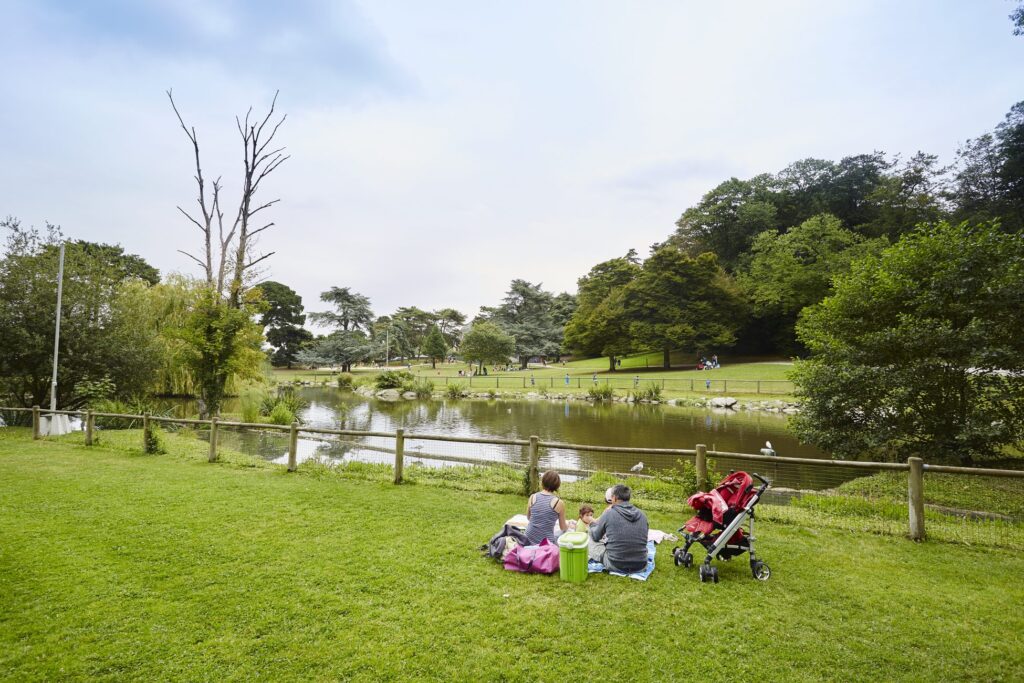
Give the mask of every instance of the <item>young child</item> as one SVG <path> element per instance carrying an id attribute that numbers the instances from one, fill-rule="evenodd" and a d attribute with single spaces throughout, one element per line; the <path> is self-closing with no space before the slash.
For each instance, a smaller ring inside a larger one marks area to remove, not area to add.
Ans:
<path id="1" fill-rule="evenodd" d="M 589 534 L 589 528 L 594 522 L 594 509 L 589 505 L 583 504 L 579 510 L 579 519 L 576 523 L 575 527 L 575 531 L 581 531 Z"/>

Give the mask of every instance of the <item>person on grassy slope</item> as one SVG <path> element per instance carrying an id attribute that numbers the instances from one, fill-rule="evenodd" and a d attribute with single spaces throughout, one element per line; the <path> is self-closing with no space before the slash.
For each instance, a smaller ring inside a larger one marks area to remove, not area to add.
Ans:
<path id="1" fill-rule="evenodd" d="M 567 529 L 567 523 L 565 515 L 565 504 L 556 494 L 560 484 L 560 478 L 557 472 L 552 470 L 545 472 L 541 480 L 542 490 L 530 496 L 527 511 L 528 524 L 526 534 L 531 544 L 538 544 L 546 538 L 553 543 L 559 535 Z M 559 531 L 554 530 L 557 522 Z"/>
<path id="2" fill-rule="evenodd" d="M 647 546 L 649 525 L 645 514 L 630 503 L 632 489 L 622 484 L 617 484 L 610 489 L 610 504 L 590 528 L 590 536 L 593 542 L 589 552 L 589 559 L 603 564 L 607 570 L 628 574 L 645 568 L 648 561 L 648 550 Z"/>

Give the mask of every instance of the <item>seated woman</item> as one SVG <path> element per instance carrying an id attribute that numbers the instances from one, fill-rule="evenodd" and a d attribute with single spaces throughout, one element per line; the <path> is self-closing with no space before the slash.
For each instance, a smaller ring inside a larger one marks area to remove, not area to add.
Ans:
<path id="1" fill-rule="evenodd" d="M 536 545 L 546 538 L 553 543 L 559 535 L 567 530 L 567 524 L 565 514 L 565 503 L 555 494 L 560 486 L 560 478 L 557 472 L 552 470 L 544 473 L 541 481 L 542 491 L 530 496 L 527 511 L 528 524 L 526 534 L 531 544 Z M 556 521 L 560 530 L 556 534 L 555 527 Z"/>

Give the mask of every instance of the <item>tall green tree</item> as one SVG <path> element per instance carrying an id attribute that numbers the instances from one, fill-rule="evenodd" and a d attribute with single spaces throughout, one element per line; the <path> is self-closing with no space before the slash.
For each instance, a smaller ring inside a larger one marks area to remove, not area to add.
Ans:
<path id="1" fill-rule="evenodd" d="M 328 335 L 317 339 L 300 350 L 297 355 L 298 362 L 316 367 L 323 366 L 341 367 L 343 371 L 350 372 L 353 364 L 370 359 L 375 354 L 376 348 L 367 335 L 360 330 L 338 330 Z"/>
<path id="2" fill-rule="evenodd" d="M 309 318 L 315 324 L 325 326 L 334 327 L 342 331 L 353 331 L 360 330 L 365 332 L 369 330 L 374 319 L 369 298 L 352 290 L 348 287 L 333 287 L 320 295 L 321 301 L 329 303 L 334 307 L 335 311 L 309 313 Z"/>
<path id="3" fill-rule="evenodd" d="M 516 340 L 496 324 L 484 321 L 473 324 L 464 336 L 462 345 L 461 352 L 466 361 L 470 363 L 478 363 L 480 368 L 486 363 L 505 363 L 516 351 Z"/>
<path id="4" fill-rule="evenodd" d="M 273 281 L 267 281 L 256 285 L 267 305 L 261 316 L 260 323 L 265 327 L 265 336 L 269 345 L 275 349 L 270 359 L 273 365 L 291 367 L 299 350 L 307 343 L 313 339 L 312 333 L 302 327 L 307 317 L 303 313 L 302 298 L 291 288 L 281 283 Z"/>
<path id="5" fill-rule="evenodd" d="M 624 289 L 624 305 L 630 321 L 630 335 L 636 349 L 662 350 L 665 368 L 671 368 L 670 351 L 677 349 L 691 350 L 695 353 L 709 352 L 734 344 L 736 331 L 746 315 L 744 303 L 737 288 L 720 267 L 714 254 L 705 253 L 693 258 L 672 246 L 665 246 L 656 250 L 643 264 L 639 273 Z"/>
<path id="6" fill-rule="evenodd" d="M 432 368 L 436 368 L 436 361 L 439 359 L 444 359 L 447 353 L 448 349 L 446 342 L 438 327 L 434 326 L 426 337 L 422 346 L 422 352 L 431 359 Z"/>
<path id="7" fill-rule="evenodd" d="M 738 276 L 738 282 L 753 305 L 753 315 L 765 321 L 773 320 L 777 323 L 773 328 L 781 338 L 775 340 L 776 348 L 794 352 L 800 350 L 796 347 L 795 328 L 797 317 L 804 308 L 819 302 L 830 293 L 832 278 L 848 270 L 851 262 L 868 253 L 879 251 L 888 244 L 884 238 L 868 240 L 844 228 L 836 216 L 821 214 L 784 233 L 767 231 L 754 238 L 749 266 Z"/>
<path id="8" fill-rule="evenodd" d="M 79 407 L 85 398 L 75 387 L 108 378 L 118 396 L 135 396 L 148 391 L 160 361 L 154 332 L 141 323 L 137 316 L 147 314 L 148 306 L 138 304 L 149 285 L 134 276 L 155 271 L 138 256 L 124 254 L 120 247 L 79 241 L 66 243 L 57 393 L 58 405 L 66 409 Z M 0 223 L 8 235 L 0 263 L 0 393 L 22 406 L 49 404 L 57 289 L 59 243 L 64 240 L 58 227 L 49 225 L 45 233 L 21 226 L 19 220 L 10 217 Z"/>
<path id="9" fill-rule="evenodd" d="M 609 360 L 609 370 L 614 372 L 616 356 L 630 353 L 632 344 L 623 294 L 624 288 L 635 279 L 641 270 L 635 250 L 630 250 L 626 256 L 609 260 L 595 265 L 587 275 L 578 280 L 577 306 L 565 327 L 564 337 L 566 346 L 574 353 L 586 356 L 607 356 Z"/>
<path id="10" fill-rule="evenodd" d="M 491 320 L 515 339 L 515 354 L 519 359 L 521 367 L 525 370 L 531 357 L 545 358 L 556 355 L 559 351 L 563 336 L 563 328 L 555 318 L 555 300 L 552 294 L 542 289 L 542 284 L 533 284 L 517 278 L 511 284 L 500 306 L 495 309 Z"/>
<path id="11" fill-rule="evenodd" d="M 422 346 L 427 336 L 434 327 L 437 319 L 436 315 L 413 306 L 398 308 L 391 317 L 394 322 L 399 324 L 403 327 L 406 340 L 411 348 L 410 355 L 416 356 L 423 355 Z"/>
<path id="12" fill-rule="evenodd" d="M 801 438 L 842 456 L 887 455 L 901 459 L 910 455 L 969 463 L 978 457 L 997 455 L 1004 445 L 1024 445 L 1024 319 L 1024 244 L 1018 235 L 1003 234 L 996 225 L 942 224 L 923 227 L 876 256 L 868 256 L 854 263 L 851 272 L 838 278 L 833 295 L 806 311 L 797 332 L 814 355 L 797 365 L 793 376 L 803 400 L 803 411 L 791 424 Z"/>
<path id="13" fill-rule="evenodd" d="M 443 308 L 433 312 L 439 329 L 446 342 L 450 348 L 457 348 L 461 338 L 461 330 L 467 319 L 466 315 L 455 309 L 451 308 Z"/>
<path id="14" fill-rule="evenodd" d="M 706 194 L 697 205 L 686 210 L 677 222 L 677 230 L 668 242 L 693 255 L 709 251 L 716 254 L 724 266 L 731 268 L 739 264 L 741 255 L 745 252 L 754 236 L 764 231 L 778 227 L 777 184 L 770 174 L 761 174 L 748 181 L 732 178 L 722 183 Z"/>

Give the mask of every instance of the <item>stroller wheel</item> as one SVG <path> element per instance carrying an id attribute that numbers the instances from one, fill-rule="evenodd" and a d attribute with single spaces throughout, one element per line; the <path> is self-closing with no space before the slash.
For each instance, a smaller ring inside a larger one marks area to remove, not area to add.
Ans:
<path id="1" fill-rule="evenodd" d="M 693 558 L 692 553 L 686 552 L 682 554 L 682 563 L 685 568 L 691 568 L 693 563 Z"/>
<path id="2" fill-rule="evenodd" d="M 712 581 L 716 584 L 719 582 L 718 569 L 717 567 L 709 567 L 709 574 Z"/>
<path id="3" fill-rule="evenodd" d="M 769 566 L 763 562 L 759 561 L 755 561 L 751 563 L 751 568 L 753 576 L 757 581 L 767 581 L 771 575 L 771 571 Z"/>
<path id="4" fill-rule="evenodd" d="M 703 583 L 708 581 L 710 577 L 709 566 L 702 564 L 699 568 L 698 575 L 699 573 L 699 580 Z"/>

